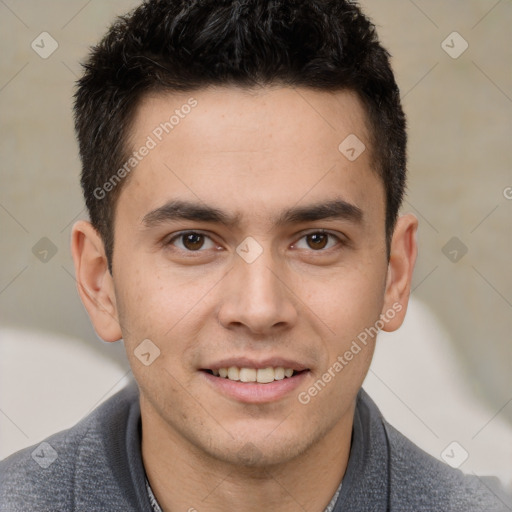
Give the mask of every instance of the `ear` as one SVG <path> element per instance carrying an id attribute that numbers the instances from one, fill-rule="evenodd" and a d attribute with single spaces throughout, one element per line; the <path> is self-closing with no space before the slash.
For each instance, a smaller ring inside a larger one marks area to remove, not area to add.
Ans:
<path id="1" fill-rule="evenodd" d="M 402 325 L 406 312 L 411 289 L 411 284 L 412 276 L 417 254 L 417 246 L 416 235 L 418 224 L 418 220 L 413 214 L 408 214 L 400 217 L 397 221 L 393 235 L 391 245 L 383 309 L 381 314 L 386 316 L 387 320 L 383 329 L 388 332 L 395 331 Z M 389 314 L 385 313 L 392 310 L 396 313 L 391 319 Z"/>
<path id="2" fill-rule="evenodd" d="M 121 330 L 118 319 L 118 313 L 116 304 L 113 279 L 108 268 L 108 264 L 102 239 L 96 230 L 89 222 L 79 221 L 73 226 L 72 233 L 71 248 L 78 290 L 79 294 L 93 324 L 95 330 L 99 337 L 106 341 L 110 342 L 119 340 L 122 336 Z"/>

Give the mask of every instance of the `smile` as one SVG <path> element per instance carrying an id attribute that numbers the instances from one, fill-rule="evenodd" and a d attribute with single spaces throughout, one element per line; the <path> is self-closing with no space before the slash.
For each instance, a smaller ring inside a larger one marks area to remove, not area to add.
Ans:
<path id="1" fill-rule="evenodd" d="M 291 368 L 278 367 L 254 368 L 231 366 L 230 367 L 211 370 L 208 372 L 215 376 L 244 383 L 255 383 L 266 384 L 292 377 L 296 372 Z"/>
<path id="2" fill-rule="evenodd" d="M 294 369 L 283 366 L 266 366 L 262 368 L 256 368 L 248 366 L 237 366 L 232 365 L 209 369 L 203 369 L 200 373 L 211 388 L 216 392 L 235 402 L 251 404 L 261 404 L 275 402 L 295 395 L 298 389 L 304 385 L 305 380 L 310 373 L 309 369 Z"/>

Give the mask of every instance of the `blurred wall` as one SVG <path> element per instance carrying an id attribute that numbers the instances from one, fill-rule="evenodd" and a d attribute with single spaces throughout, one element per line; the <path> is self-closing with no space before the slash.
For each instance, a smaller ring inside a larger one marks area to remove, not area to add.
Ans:
<path id="1" fill-rule="evenodd" d="M 414 213 L 420 218 L 419 255 L 413 285 L 414 295 L 426 303 L 450 333 L 474 393 L 491 403 L 496 411 L 512 420 L 512 89 L 512 2 L 481 0 L 398 0 L 388 1 L 362 1 L 378 27 L 382 39 L 391 52 L 409 123 L 409 193 L 403 209 Z"/>
<path id="2" fill-rule="evenodd" d="M 428 305 L 451 335 L 455 350 L 466 371 L 467 385 L 498 415 L 512 419 L 512 277 L 511 266 L 512 238 L 512 70 L 512 2 L 508 0 L 368 0 L 360 2 L 378 27 L 381 38 L 390 51 L 409 121 L 409 190 L 404 210 L 413 212 L 420 218 L 419 259 L 414 278 L 414 296 Z M 3 45 L 0 61 L 0 223 L 1 227 L 0 324 L 36 328 L 74 336 L 105 356 L 120 361 L 119 353 L 98 342 L 76 292 L 69 246 L 70 229 L 75 219 L 86 217 L 79 185 L 80 166 L 73 132 L 71 108 L 74 83 L 89 45 L 97 42 L 114 16 L 138 4 L 134 1 L 65 0 L 1 0 L 0 5 L 0 37 Z"/>

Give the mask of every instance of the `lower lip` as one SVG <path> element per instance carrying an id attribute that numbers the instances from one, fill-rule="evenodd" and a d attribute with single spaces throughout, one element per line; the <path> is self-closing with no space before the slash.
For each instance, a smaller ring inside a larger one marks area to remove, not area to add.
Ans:
<path id="1" fill-rule="evenodd" d="M 283 398 L 297 389 L 308 375 L 309 371 L 304 371 L 293 376 L 269 383 L 264 384 L 255 382 L 245 383 L 238 381 L 233 381 L 227 378 L 218 377 L 202 370 L 201 372 L 208 382 L 216 391 L 221 393 L 240 402 L 251 403 L 264 403 L 277 401 Z"/>

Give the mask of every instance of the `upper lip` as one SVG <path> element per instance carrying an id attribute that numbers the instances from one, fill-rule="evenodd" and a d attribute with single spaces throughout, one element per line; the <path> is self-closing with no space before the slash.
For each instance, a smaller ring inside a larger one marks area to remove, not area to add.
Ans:
<path id="1" fill-rule="evenodd" d="M 217 370 L 221 368 L 237 367 L 240 368 L 249 368 L 262 369 L 270 367 L 276 368 L 277 367 L 289 368 L 297 371 L 307 370 L 308 366 L 304 364 L 287 358 L 275 357 L 257 360 L 252 358 L 244 357 L 237 357 L 235 358 L 231 357 L 228 359 L 222 359 L 205 366 L 201 369 L 208 370 Z"/>

